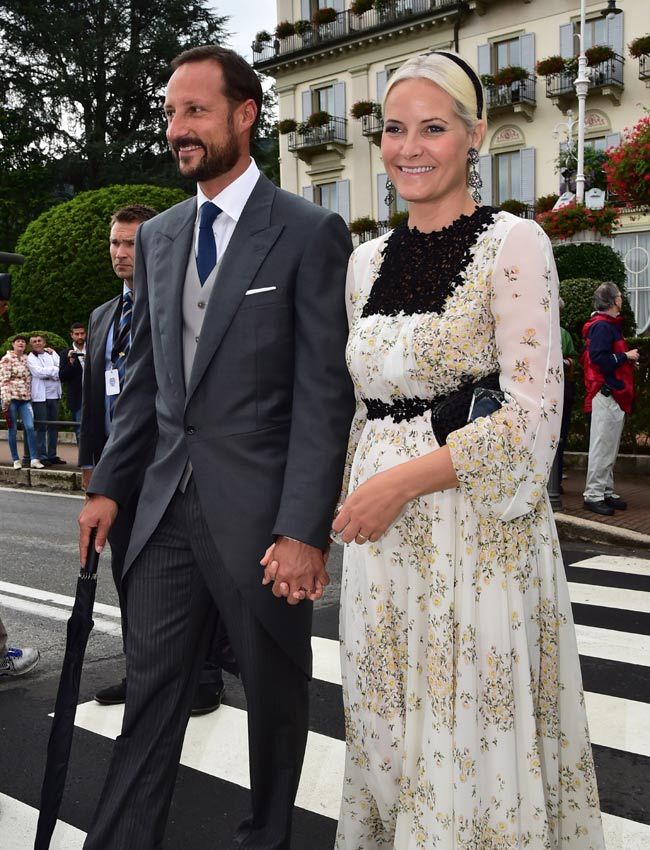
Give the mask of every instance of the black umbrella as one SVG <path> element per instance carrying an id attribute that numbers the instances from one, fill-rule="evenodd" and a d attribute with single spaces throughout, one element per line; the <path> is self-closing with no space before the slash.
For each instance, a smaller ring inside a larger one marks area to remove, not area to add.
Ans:
<path id="1" fill-rule="evenodd" d="M 48 850 L 57 819 L 64 789 L 74 728 L 74 720 L 77 707 L 82 666 L 88 638 L 94 624 L 92 617 L 96 588 L 96 577 L 99 556 L 95 550 L 95 531 L 90 540 L 87 561 L 80 571 L 73 609 L 67 625 L 67 641 L 56 700 L 54 717 L 47 749 L 47 759 L 41 793 L 41 802 L 34 850 Z"/>

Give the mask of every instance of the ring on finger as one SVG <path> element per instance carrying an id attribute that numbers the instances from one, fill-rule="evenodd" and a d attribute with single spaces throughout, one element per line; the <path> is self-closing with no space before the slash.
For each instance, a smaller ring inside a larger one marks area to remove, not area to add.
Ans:
<path id="1" fill-rule="evenodd" d="M 358 532 L 355 538 L 355 542 L 362 544 L 368 541 L 368 537 L 367 537 L 360 532 Z"/>

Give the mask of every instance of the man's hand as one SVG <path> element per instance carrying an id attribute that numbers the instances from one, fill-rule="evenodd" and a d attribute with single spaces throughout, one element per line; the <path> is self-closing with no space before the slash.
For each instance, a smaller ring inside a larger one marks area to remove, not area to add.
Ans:
<path id="1" fill-rule="evenodd" d="M 97 528 L 95 543 L 95 548 L 98 553 L 102 552 L 106 542 L 107 535 L 116 517 L 118 510 L 118 504 L 113 500 L 101 495 L 91 494 L 88 499 L 78 519 L 80 530 L 79 546 L 80 562 L 82 566 L 86 564 L 91 530 Z"/>
<path id="2" fill-rule="evenodd" d="M 273 583 L 272 592 L 277 598 L 286 597 L 288 604 L 296 604 L 306 598 L 314 602 L 322 597 L 324 587 L 329 583 L 329 577 L 326 571 L 324 553 L 312 546 L 280 536 L 275 544 L 267 550 L 261 562 L 265 569 L 263 584 Z"/>
<path id="3" fill-rule="evenodd" d="M 638 349 L 632 349 L 625 352 L 627 359 L 635 363 L 639 361 L 639 353 Z"/>

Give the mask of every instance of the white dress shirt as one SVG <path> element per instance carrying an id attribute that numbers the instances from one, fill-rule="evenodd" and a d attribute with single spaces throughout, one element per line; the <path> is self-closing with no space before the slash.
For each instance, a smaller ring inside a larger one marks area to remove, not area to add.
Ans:
<path id="1" fill-rule="evenodd" d="M 61 395 L 61 385 L 59 377 L 59 355 L 55 352 L 49 353 L 44 351 L 37 355 L 33 350 L 27 357 L 27 364 L 32 377 L 31 388 L 31 401 L 36 402 L 43 402 L 49 399 L 59 399 Z"/>
<path id="2" fill-rule="evenodd" d="M 228 245 L 237 223 L 259 177 L 260 173 L 256 164 L 251 157 L 250 165 L 245 172 L 212 199 L 206 196 L 197 184 L 197 212 L 194 231 L 194 237 L 195 255 L 198 251 L 199 223 L 200 208 L 203 204 L 211 201 L 223 211 L 216 218 L 213 225 L 218 260 L 222 257 Z"/>

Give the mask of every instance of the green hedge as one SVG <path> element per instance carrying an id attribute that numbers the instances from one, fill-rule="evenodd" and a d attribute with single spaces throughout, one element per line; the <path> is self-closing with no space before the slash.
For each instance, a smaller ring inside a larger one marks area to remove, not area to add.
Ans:
<path id="1" fill-rule="evenodd" d="M 188 197 L 182 190 L 146 185 L 117 185 L 81 193 L 72 200 L 49 209 L 30 224 L 17 243 L 16 251 L 25 255 L 25 264 L 12 270 L 12 298 L 10 304 L 11 328 L 47 326 L 67 339 L 69 326 L 75 321 L 86 323 L 91 310 L 120 292 L 121 284 L 113 272 L 109 256 L 109 221 L 116 208 L 140 202 L 161 211 Z"/>
<path id="2" fill-rule="evenodd" d="M 621 443 L 620 452 L 632 454 L 650 454 L 650 360 L 650 337 L 633 338 L 627 338 L 630 349 L 638 348 L 640 353 L 639 365 L 635 372 L 635 386 L 637 395 L 634 413 L 626 417 Z M 576 451 L 588 451 L 586 420 L 583 410 L 584 392 L 584 381 L 581 367 L 578 362 L 575 374 L 576 390 L 576 398 L 571 420 L 571 426 L 568 442 L 568 449 Z"/>
<path id="3" fill-rule="evenodd" d="M 612 281 L 622 288 L 626 282 L 626 273 L 624 264 L 618 252 L 606 245 L 596 242 L 594 243 L 565 244 L 555 246 L 553 250 L 560 281 L 577 278 L 590 278 L 598 282 Z"/>

